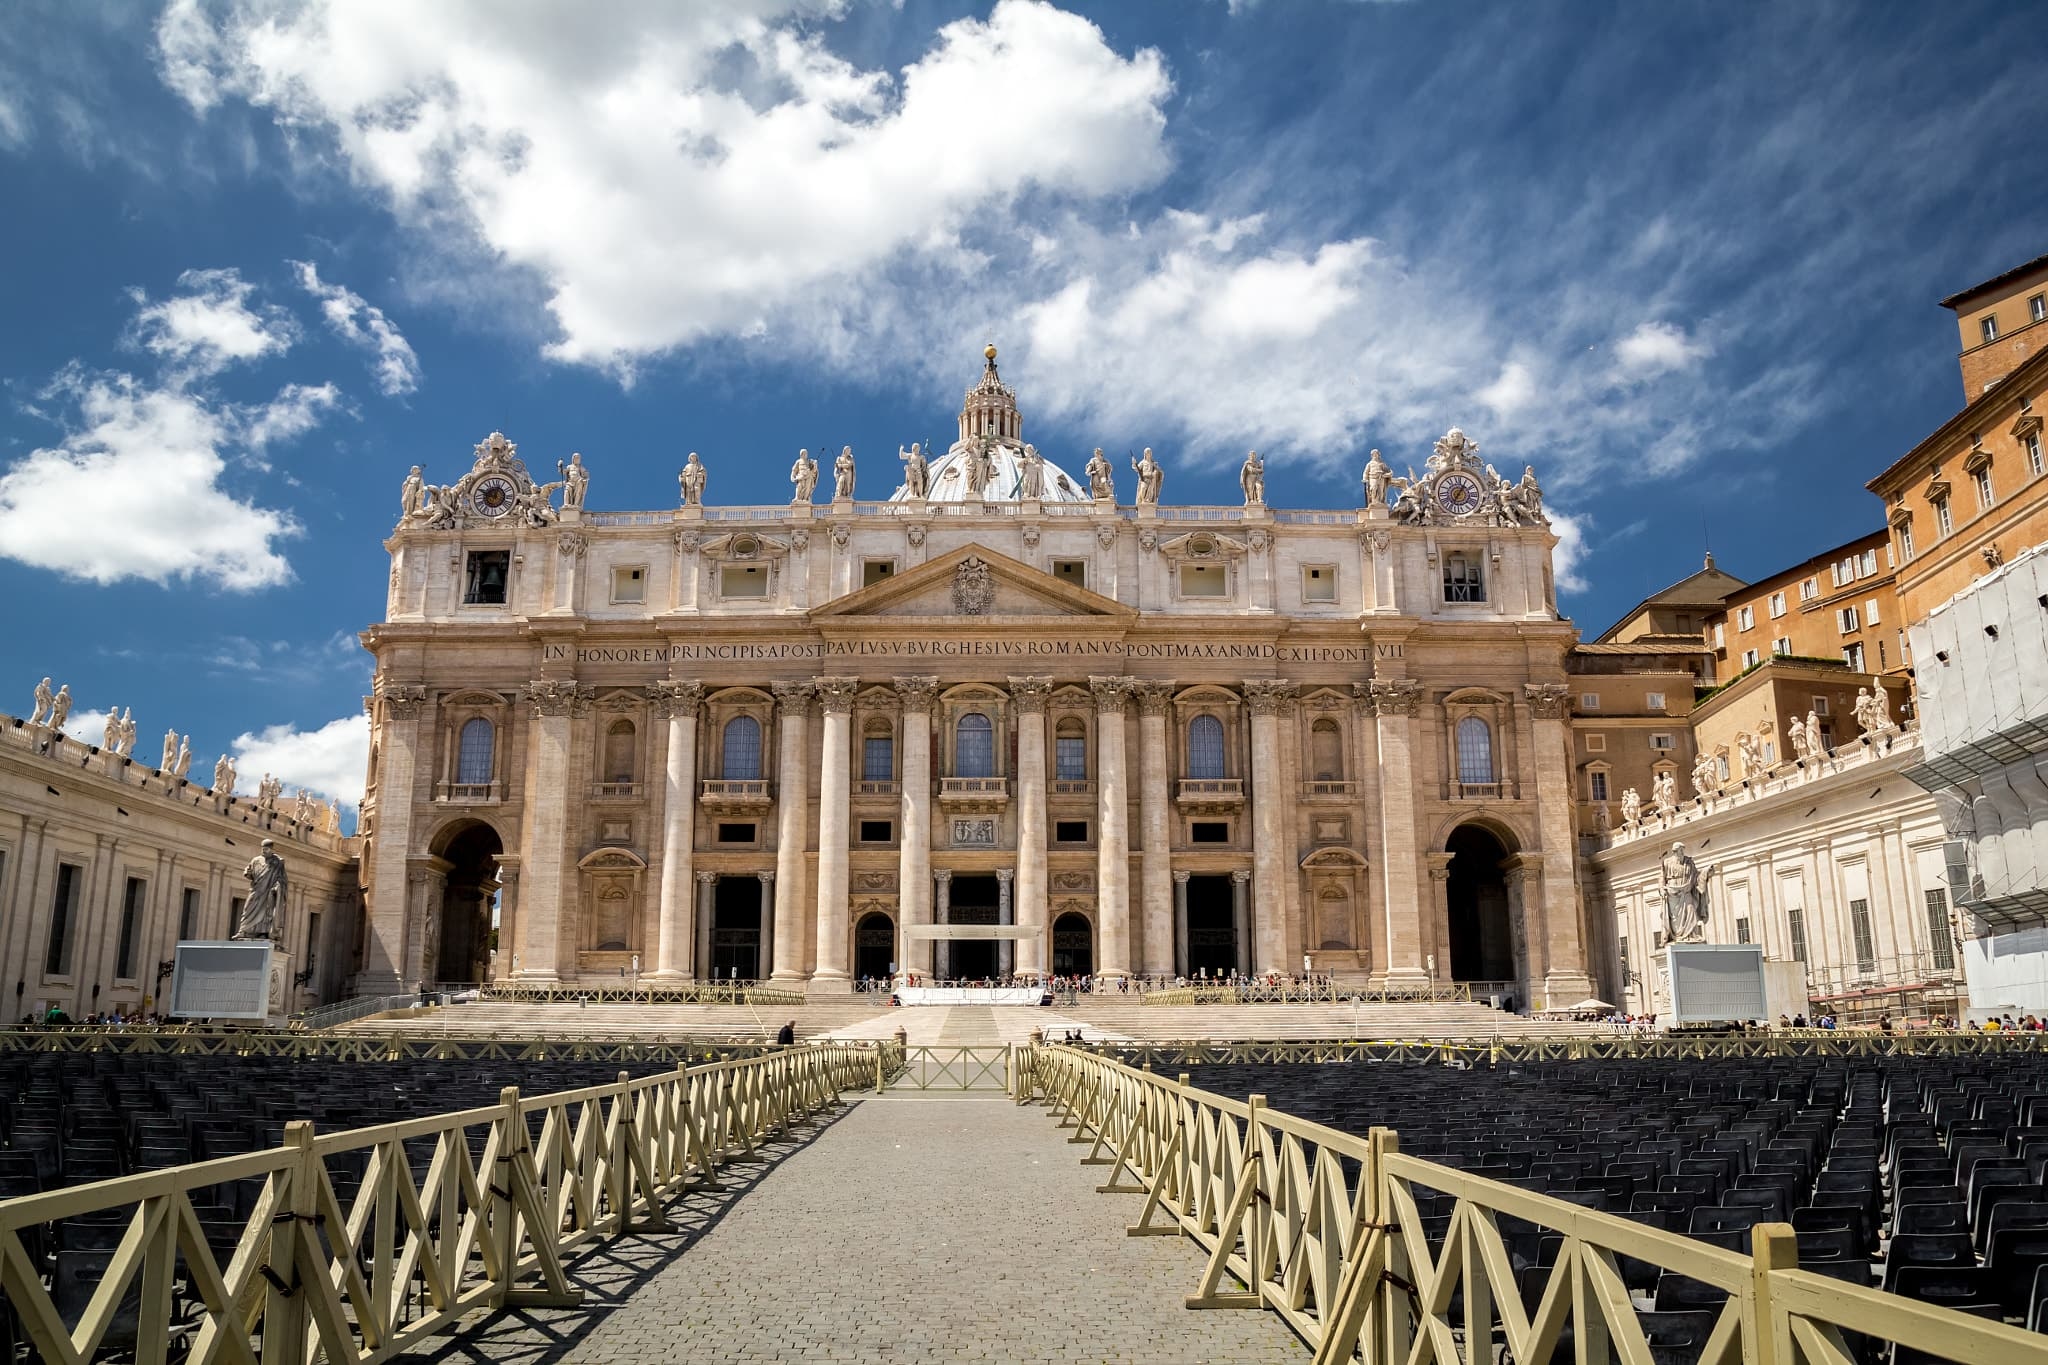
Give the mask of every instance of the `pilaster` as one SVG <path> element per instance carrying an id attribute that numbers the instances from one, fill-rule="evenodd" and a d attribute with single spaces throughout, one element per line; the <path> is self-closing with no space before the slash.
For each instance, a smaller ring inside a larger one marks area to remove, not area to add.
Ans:
<path id="1" fill-rule="evenodd" d="M 816 693 L 823 716 L 819 832 L 819 869 L 816 908 L 816 969 L 812 977 L 812 988 L 834 993 L 850 992 L 848 883 L 849 879 L 850 716 L 859 685 L 857 677 L 835 676 L 816 679 Z"/>
<path id="2" fill-rule="evenodd" d="M 698 681 L 668 680 L 655 683 L 649 690 L 653 712 L 667 721 L 658 935 L 654 980 L 674 981 L 692 976 L 694 938 L 690 930 L 694 865 L 697 724 L 705 687 Z"/>
<path id="3" fill-rule="evenodd" d="M 1139 950 L 1140 971 L 1162 976 L 1176 971 L 1175 897 L 1171 863 L 1171 825 L 1168 757 L 1170 750 L 1167 721 L 1175 685 L 1171 680 L 1139 680 L 1135 687 L 1140 713 L 1140 817 L 1141 839 L 1140 880 L 1141 928 Z"/>
<path id="4" fill-rule="evenodd" d="M 777 857 L 775 871 L 773 980 L 785 983 L 800 983 L 804 977 L 804 909 L 802 899 L 809 802 L 807 723 L 814 685 L 808 682 L 776 682 L 772 686 L 778 713 L 779 756 L 777 790 Z"/>
<path id="5" fill-rule="evenodd" d="M 422 718 L 429 707 L 425 686 L 378 681 L 368 702 L 379 755 L 368 876 L 368 920 L 363 967 L 356 985 L 361 994 L 387 994 L 399 991 L 405 966 L 407 861 L 412 841 L 419 738 Z"/>
<path id="6" fill-rule="evenodd" d="M 905 927 L 933 923 L 932 872 L 930 859 L 932 774 L 931 759 L 931 712 L 938 690 L 937 676 L 896 676 L 891 682 L 901 705 L 902 723 L 901 793 L 898 886 L 900 923 Z M 933 974 L 928 941 L 913 941 L 904 935 L 897 958 L 901 973 Z"/>
<path id="7" fill-rule="evenodd" d="M 1529 683 L 1523 689 L 1532 720 L 1532 750 L 1536 771 L 1536 805 L 1543 854 L 1541 889 L 1545 1004 L 1552 1007 L 1586 998 L 1593 992 L 1582 948 L 1586 940 L 1576 874 L 1576 840 L 1573 827 L 1574 792 L 1569 770 L 1568 687 L 1565 683 Z"/>
<path id="8" fill-rule="evenodd" d="M 588 713 L 592 690 L 571 680 L 543 679 L 528 683 L 527 698 L 533 709 L 531 781 L 523 829 L 522 864 L 526 874 L 522 979 L 549 982 L 561 977 L 563 944 L 571 941 L 564 892 L 569 869 L 568 844 L 570 829 L 568 798 L 571 781 L 572 718 Z"/>
<path id="9" fill-rule="evenodd" d="M 1101 954 L 1096 975 L 1117 978 L 1130 975 L 1130 933 L 1128 803 L 1125 773 L 1126 749 L 1125 712 L 1135 681 L 1127 677 L 1095 677 L 1089 679 L 1097 709 L 1098 860 L 1097 893 L 1098 942 Z"/>
<path id="10" fill-rule="evenodd" d="M 1274 679 L 1248 679 L 1242 686 L 1252 718 L 1251 770 L 1254 786 L 1250 798 L 1253 814 L 1254 871 L 1256 883 L 1254 971 L 1260 973 L 1292 971 L 1287 952 L 1287 884 L 1296 874 L 1285 840 L 1285 810 L 1293 804 L 1292 794 L 1285 790 L 1285 765 L 1279 730 L 1280 717 L 1291 713 L 1297 689 L 1291 681 Z"/>
<path id="11" fill-rule="evenodd" d="M 1431 981 L 1424 959 L 1434 952 L 1434 926 L 1427 927 L 1419 882 L 1421 855 L 1417 831 L 1415 774 L 1413 762 L 1412 723 L 1420 698 L 1420 683 L 1404 678 L 1374 678 L 1362 686 L 1362 697 L 1373 710 L 1379 760 L 1381 869 L 1386 928 L 1386 979 L 1390 985 L 1421 986 Z"/>
<path id="12" fill-rule="evenodd" d="M 1012 676 L 1009 681 L 1018 727 L 1018 819 L 1017 830 L 1016 923 L 1037 928 L 1038 938 L 1016 940 L 1015 970 L 1025 973 L 1043 972 L 1048 924 L 1047 902 L 1046 753 L 1045 707 L 1054 682 L 1050 676 Z"/>

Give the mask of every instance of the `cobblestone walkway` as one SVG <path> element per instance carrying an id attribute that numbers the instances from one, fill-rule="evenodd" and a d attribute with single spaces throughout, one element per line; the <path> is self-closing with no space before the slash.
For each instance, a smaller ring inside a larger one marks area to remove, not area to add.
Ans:
<path id="1" fill-rule="evenodd" d="M 1273 1314 L 1249 1311 L 1189 1311 L 1181 1305 L 1201 1271 L 1201 1254 L 1184 1238 L 1126 1238 L 1122 1229 L 1141 1207 L 1137 1196 L 1095 1194 L 1105 1168 L 1086 1166 L 1044 1109 L 994 1099 L 892 1097 L 864 1100 L 736 1193 L 689 1195 L 676 1207 L 684 1232 L 624 1239 L 575 1262 L 571 1275 L 586 1289 L 583 1308 L 508 1313 L 449 1341 L 432 1359 L 541 1365 L 559 1362 L 969 1361 L 1150 1363 L 1306 1361 L 1306 1352 Z"/>

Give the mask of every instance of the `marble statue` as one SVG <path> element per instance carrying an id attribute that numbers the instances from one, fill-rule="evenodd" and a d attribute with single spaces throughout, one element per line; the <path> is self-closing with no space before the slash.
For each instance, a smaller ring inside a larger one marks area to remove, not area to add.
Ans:
<path id="1" fill-rule="evenodd" d="M 1709 909 L 1705 881 L 1712 867 L 1702 870 L 1687 853 L 1683 842 L 1674 842 L 1661 860 L 1662 892 L 1664 898 L 1667 941 L 1674 943 L 1704 942 Z"/>
<path id="2" fill-rule="evenodd" d="M 907 452 L 899 446 L 899 460 L 904 464 L 904 483 L 908 496 L 916 501 L 927 498 L 929 483 L 929 466 L 918 442 L 913 442 Z"/>
<path id="3" fill-rule="evenodd" d="M 1422 501 L 1419 481 L 1412 476 L 1412 469 L 1410 477 L 1404 479 L 1397 476 L 1390 479 L 1389 486 L 1396 492 L 1390 514 L 1396 519 L 1404 522 L 1419 523 L 1426 519 L 1426 507 Z"/>
<path id="4" fill-rule="evenodd" d="M 707 471 L 697 452 L 691 451 L 685 465 L 679 473 L 679 486 L 682 506 L 701 506 L 707 479 Z"/>
<path id="5" fill-rule="evenodd" d="M 402 504 L 402 517 L 408 519 L 416 517 L 426 505 L 426 486 L 422 476 L 421 466 L 413 465 L 402 486 L 401 498 Z"/>
<path id="6" fill-rule="evenodd" d="M 562 475 L 563 509 L 580 509 L 584 504 L 589 478 L 587 469 L 582 463 L 580 453 L 573 452 L 566 466 L 558 461 L 558 472 Z"/>
<path id="7" fill-rule="evenodd" d="M 137 728 L 132 716 L 132 708 L 124 708 L 121 723 L 119 751 L 124 757 L 132 757 L 138 735 Z"/>
<path id="8" fill-rule="evenodd" d="M 223 753 L 218 759 L 214 770 L 213 789 L 216 794 L 231 795 L 235 784 L 235 769 L 232 760 Z"/>
<path id="9" fill-rule="evenodd" d="M 46 676 L 37 686 L 34 693 L 34 707 L 30 721 L 33 726 L 43 724 L 52 705 L 53 695 L 51 687 L 51 678 Z"/>
<path id="10" fill-rule="evenodd" d="M 1809 750 L 1813 757 L 1826 757 L 1828 750 L 1815 712 L 1810 710 L 1806 718 L 1805 727 Z"/>
<path id="11" fill-rule="evenodd" d="M 1596 833 L 1607 833 L 1610 828 L 1610 817 L 1608 807 L 1604 802 L 1594 807 L 1594 828 Z"/>
<path id="12" fill-rule="evenodd" d="M 173 775 L 181 779 L 185 778 L 188 774 L 192 758 L 189 735 L 182 736 L 172 766 Z"/>
<path id="13" fill-rule="evenodd" d="M 164 737 L 159 768 L 160 772 L 168 774 L 174 770 L 179 737 L 174 728 L 167 731 Z"/>
<path id="14" fill-rule="evenodd" d="M 1096 447 L 1084 470 L 1090 485 L 1091 496 L 1099 500 L 1114 501 L 1113 468 L 1105 456 L 1102 448 Z"/>
<path id="15" fill-rule="evenodd" d="M 257 791 L 257 807 L 259 811 L 274 812 L 276 808 L 276 799 L 282 790 L 282 782 L 266 772 L 260 781 Z"/>
<path id="16" fill-rule="evenodd" d="M 1873 728 L 1879 731 L 1885 731 L 1895 727 L 1889 712 L 1889 698 L 1887 690 L 1880 684 L 1872 689 L 1871 713 L 1875 723 Z"/>
<path id="17" fill-rule="evenodd" d="M 102 737 L 100 747 L 105 752 L 118 754 L 120 738 L 120 708 L 113 708 L 106 715 L 103 721 Z"/>
<path id="18" fill-rule="evenodd" d="M 1392 475 L 1391 469 L 1384 461 L 1379 450 L 1373 448 L 1363 473 L 1364 501 L 1367 508 L 1384 508 L 1387 504 L 1386 497 Z"/>
<path id="19" fill-rule="evenodd" d="M 1246 506 L 1264 504 L 1264 472 L 1263 461 L 1256 450 L 1251 450 L 1241 468 L 1240 481 Z"/>
<path id="20" fill-rule="evenodd" d="M 1624 830 L 1632 830 L 1640 823 L 1642 804 L 1638 790 L 1632 787 L 1625 790 L 1621 799 L 1622 826 Z"/>
<path id="21" fill-rule="evenodd" d="M 793 503 L 810 503 L 813 499 L 818 476 L 817 462 L 811 458 L 807 449 L 800 449 L 799 454 L 791 469 L 790 478 L 793 485 Z"/>
<path id="22" fill-rule="evenodd" d="M 1715 757 L 1703 751 L 1697 755 L 1691 779 L 1699 800 L 1704 804 L 1710 792 L 1718 785 L 1718 770 Z"/>
<path id="23" fill-rule="evenodd" d="M 1656 807 L 1665 811 L 1675 810 L 1677 804 L 1675 774 L 1671 771 L 1666 770 L 1657 774 L 1653 784 L 1653 800 Z"/>
<path id="24" fill-rule="evenodd" d="M 50 727 L 61 732 L 73 705 L 73 700 L 68 688 L 68 683 L 60 686 L 52 700 L 49 721 Z"/>
<path id="25" fill-rule="evenodd" d="M 1044 460 L 1033 445 L 1028 444 L 1024 446 L 1021 464 L 1019 499 L 1028 500 L 1042 499 L 1044 490 Z"/>
<path id="26" fill-rule="evenodd" d="M 281 930 L 288 885 L 285 866 L 271 839 L 264 839 L 258 855 L 249 862 L 243 874 L 251 887 L 233 937 L 237 941 L 258 941 L 275 939 Z"/>
<path id="27" fill-rule="evenodd" d="M 299 788 L 294 795 L 292 817 L 296 825 L 304 829 L 308 824 L 311 811 L 312 799 L 309 792 L 303 788 Z"/>
<path id="28" fill-rule="evenodd" d="M 1155 459 L 1151 447 L 1143 450 L 1141 458 L 1132 461 L 1132 467 L 1138 476 L 1137 504 L 1142 505 L 1157 505 L 1163 484 L 1163 468 Z"/>
<path id="29" fill-rule="evenodd" d="M 1803 762 L 1812 756 L 1811 749 L 1803 722 L 1796 716 L 1786 722 L 1788 742 L 1795 760 Z"/>
<path id="30" fill-rule="evenodd" d="M 970 493 L 977 498 L 983 498 L 993 473 L 992 450 L 984 443 L 968 450 L 965 461 L 967 486 Z"/>
<path id="31" fill-rule="evenodd" d="M 555 523 L 558 515 L 551 499 L 554 492 L 565 487 L 564 480 L 535 485 L 518 499 L 526 524 L 531 527 L 544 527 Z"/>
<path id="32" fill-rule="evenodd" d="M 1543 509 L 1542 490 L 1534 474 L 1533 465 L 1525 465 L 1525 472 L 1520 482 L 1514 488 L 1512 497 L 1525 524 L 1547 524 L 1548 519 Z"/>
<path id="33" fill-rule="evenodd" d="M 855 460 L 849 444 L 843 447 L 834 464 L 835 486 L 834 499 L 853 499 L 855 487 Z"/>
<path id="34" fill-rule="evenodd" d="M 1764 765 L 1761 743 L 1754 734 L 1745 731 L 1738 734 L 1737 746 L 1743 765 L 1743 774 L 1745 778 L 1755 778 L 1763 775 Z"/>

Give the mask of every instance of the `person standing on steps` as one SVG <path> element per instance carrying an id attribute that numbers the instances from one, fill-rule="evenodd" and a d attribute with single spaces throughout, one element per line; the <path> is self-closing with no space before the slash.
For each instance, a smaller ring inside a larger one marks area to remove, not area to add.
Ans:
<path id="1" fill-rule="evenodd" d="M 775 1041 L 781 1045 L 793 1045 L 795 1041 L 794 1020 L 789 1020 L 779 1030 Z"/>

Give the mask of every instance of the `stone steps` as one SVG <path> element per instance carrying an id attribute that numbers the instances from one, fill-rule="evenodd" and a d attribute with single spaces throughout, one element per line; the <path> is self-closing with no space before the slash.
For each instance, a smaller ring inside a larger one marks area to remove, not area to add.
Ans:
<path id="1" fill-rule="evenodd" d="M 628 1003 L 556 1004 L 512 1002 L 479 1002 L 373 1016 L 337 1026 L 332 1032 L 342 1034 L 484 1037 L 772 1038 L 784 1023 L 793 1020 L 799 1037 L 813 1036 L 852 1026 L 885 1011 L 869 1000 L 794 1005 L 668 1004 Z"/>
<path id="2" fill-rule="evenodd" d="M 1511 1015 L 1476 1003 L 1352 1004 L 1348 1003 L 1158 1006 L 1120 1000 L 1091 1000 L 1062 1008 L 1077 1020 L 1107 1033 L 1142 1040 L 1174 1041 L 1192 1039 L 1263 1041 L 1314 1041 L 1336 1039 L 1557 1038 L 1583 1034 L 1584 1026 Z"/>

